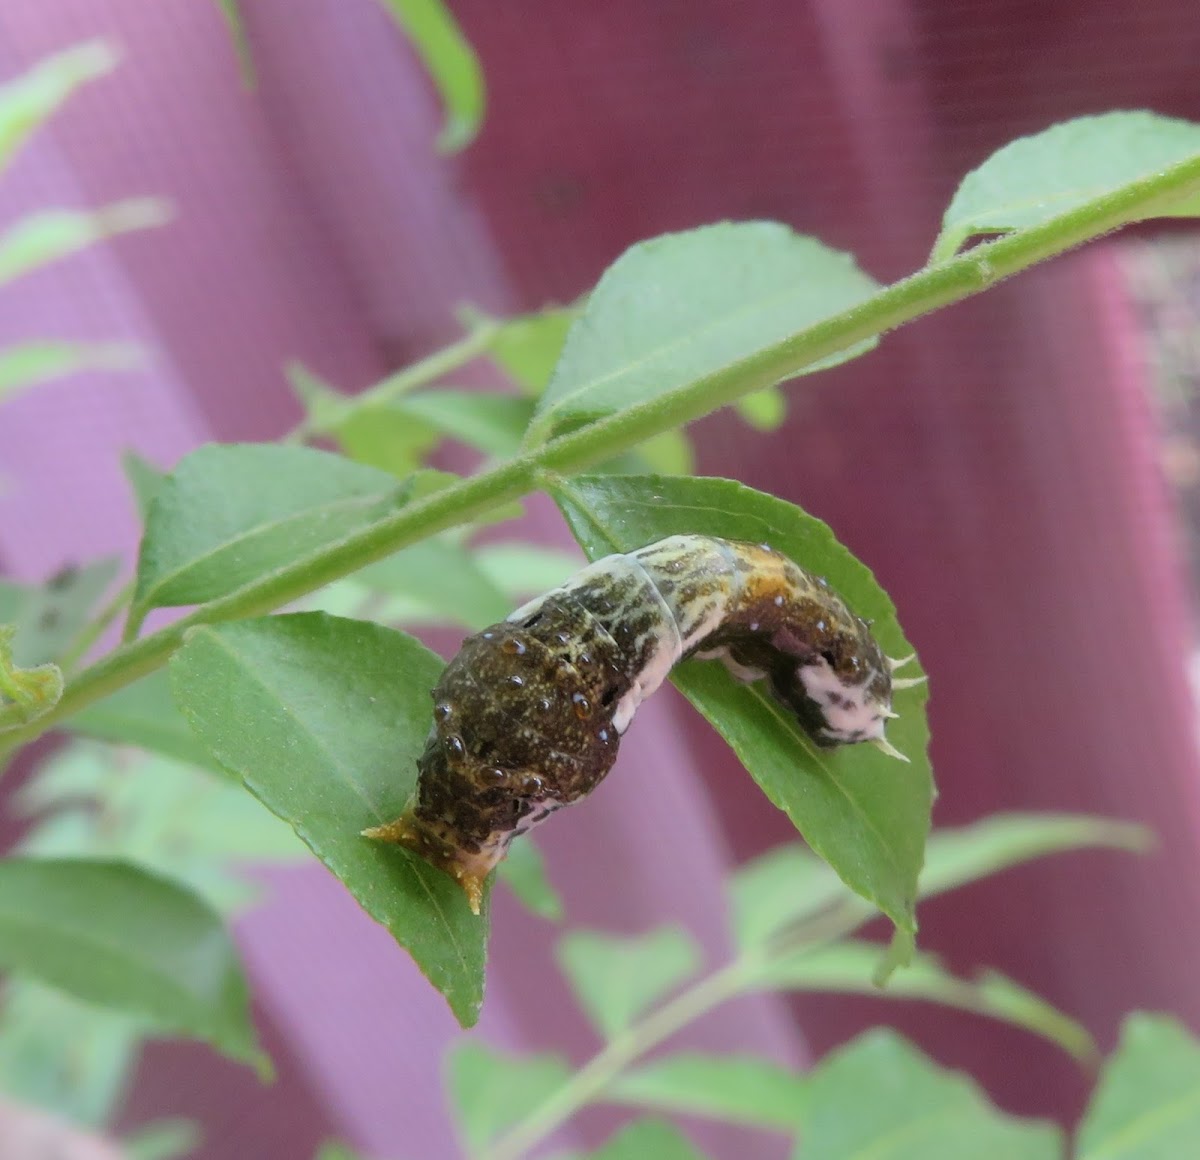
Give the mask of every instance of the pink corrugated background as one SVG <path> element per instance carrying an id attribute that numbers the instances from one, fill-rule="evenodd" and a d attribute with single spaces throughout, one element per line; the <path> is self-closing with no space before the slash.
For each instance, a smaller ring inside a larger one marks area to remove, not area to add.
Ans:
<path id="1" fill-rule="evenodd" d="M 464 300 L 500 312 L 576 297 L 630 241 L 721 218 L 775 217 L 853 251 L 877 277 L 895 278 L 922 263 L 957 177 L 1011 137 L 1074 114 L 1135 105 L 1200 119 L 1200 26 L 1189 5 L 1158 0 L 1111 12 L 1086 3 L 679 0 L 566 5 L 548 0 L 457 0 L 452 5 L 483 60 L 492 101 L 482 138 L 461 158 L 432 154 L 438 107 L 410 51 L 370 0 L 242 0 L 262 86 L 246 94 L 215 4 L 171 0 L 10 0 L 0 11 L 0 75 L 9 76 L 50 50 L 98 34 L 123 45 L 125 65 L 70 106 L 28 150 L 0 189 L 0 221 L 40 204 L 89 204 L 151 192 L 176 203 L 176 221 L 37 274 L 0 299 L 0 341 L 34 336 L 129 337 L 153 353 L 145 373 L 78 376 L 7 404 L 0 414 L 0 557 L 8 575 L 38 579 L 68 561 L 135 548 L 136 522 L 116 458 L 127 446 L 166 466 L 203 439 L 271 439 L 297 418 L 279 367 L 298 358 L 349 390 L 454 337 L 453 308 Z M 889 588 L 932 676 L 938 822 L 955 824 L 1000 808 L 1092 810 L 1150 821 L 1163 838 L 1160 853 L 1142 860 L 1090 853 L 1017 870 L 924 908 L 922 942 L 960 968 L 996 965 L 1081 1017 L 1107 1045 L 1127 1008 L 1167 1008 L 1200 1025 L 1195 712 L 1183 669 L 1193 638 L 1170 500 L 1160 478 L 1133 319 L 1108 252 L 1096 246 L 891 336 L 876 353 L 793 388 L 789 424 L 766 437 L 720 415 L 695 426 L 703 470 L 772 490 L 828 520 Z M 318 870 L 274 874 L 275 899 L 239 928 L 282 1081 L 266 1090 L 197 1047 L 154 1048 L 124 1118 L 195 1114 L 209 1125 L 203 1160 L 305 1155 L 319 1135 L 336 1131 L 374 1155 L 425 1160 L 454 1154 L 439 1085 L 439 1054 L 457 1032 L 438 997 L 333 880 Z M 731 757 L 672 692 L 640 716 L 614 776 L 585 808 L 556 818 L 542 841 L 574 923 L 637 931 L 670 919 L 686 923 L 715 957 L 725 950 L 718 882 L 725 868 L 790 835 Z M 890 1019 L 949 1064 L 969 1066 L 1007 1108 L 1070 1117 L 1087 1084 L 1053 1048 L 962 1014 L 862 1000 L 757 998 L 716 1013 L 686 1035 L 690 1047 L 760 1051 L 797 1064 L 874 1020 Z M 487 1009 L 479 1034 L 506 1047 L 561 1049 L 580 1059 L 595 1046 L 550 963 L 551 930 L 504 900 L 497 906 Z M 692 1124 L 713 1155 L 782 1156 L 782 1142 Z M 571 1139 L 589 1140 L 614 1118 L 593 1112 Z M 552 514 L 539 508 L 537 531 L 563 539 Z"/>

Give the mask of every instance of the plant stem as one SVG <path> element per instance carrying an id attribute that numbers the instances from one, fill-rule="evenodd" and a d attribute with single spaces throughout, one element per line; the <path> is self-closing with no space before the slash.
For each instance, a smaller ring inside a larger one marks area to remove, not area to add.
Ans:
<path id="1" fill-rule="evenodd" d="M 437 351 L 389 376 L 357 395 L 346 396 L 342 404 L 317 418 L 308 416 L 283 437 L 281 441 L 290 444 L 302 443 L 313 436 L 329 432 L 356 412 L 384 405 L 474 360 L 490 348 L 502 328 L 502 324 L 491 320 L 480 320 L 472 331 L 459 341 Z"/>
<path id="2" fill-rule="evenodd" d="M 739 994 L 745 987 L 750 966 L 746 959 L 738 959 L 702 979 L 623 1034 L 612 1040 L 529 1116 L 483 1152 L 481 1160 L 517 1160 L 569 1120 L 574 1114 L 597 1098 L 620 1073 L 639 1057 L 704 1014 Z"/>
<path id="3" fill-rule="evenodd" d="M 1198 156 L 1125 186 L 1043 223 L 988 242 L 891 285 L 860 304 L 676 390 L 601 419 L 412 504 L 191 613 L 173 625 L 115 650 L 72 680 L 57 706 L 30 725 L 23 727 L 17 706 L 0 705 L 0 729 L 6 729 L 5 749 L 25 743 L 65 717 L 162 665 L 194 626 L 267 613 L 426 536 L 481 516 L 532 491 L 548 471 L 570 474 L 613 457 L 652 436 L 684 424 L 758 390 L 795 376 L 808 366 L 938 308 L 973 295 L 1030 266 L 1138 218 L 1149 217 L 1181 199 L 1200 195 L 1200 160 Z M 460 360 L 467 343 L 487 344 L 478 332 L 451 349 Z M 399 389 L 392 379 L 376 388 L 382 397 Z M 415 367 L 398 377 L 404 390 L 417 372 Z"/>

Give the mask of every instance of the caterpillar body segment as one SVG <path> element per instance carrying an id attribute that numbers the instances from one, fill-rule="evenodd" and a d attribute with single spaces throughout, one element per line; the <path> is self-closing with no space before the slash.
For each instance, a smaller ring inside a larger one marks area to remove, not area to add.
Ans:
<path id="1" fill-rule="evenodd" d="M 900 758 L 883 733 L 891 712 L 894 662 L 885 657 L 867 626 L 824 582 L 767 545 L 681 534 L 595 562 L 465 642 L 433 691 L 434 723 L 418 766 L 416 798 L 397 821 L 366 831 L 367 836 L 404 845 L 457 879 L 478 914 L 485 880 L 513 840 L 553 812 L 588 795 L 615 764 L 619 743 L 643 700 L 654 692 L 681 658 L 718 658 L 741 681 L 764 680 L 817 744 L 825 747 L 867 741 Z"/>

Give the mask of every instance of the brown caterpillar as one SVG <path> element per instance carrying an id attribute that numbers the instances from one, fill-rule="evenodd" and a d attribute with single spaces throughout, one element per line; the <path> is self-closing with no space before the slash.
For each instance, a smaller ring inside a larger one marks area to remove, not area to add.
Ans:
<path id="1" fill-rule="evenodd" d="M 554 811 L 588 796 L 615 763 L 619 742 L 642 701 L 657 689 L 675 664 L 686 657 L 719 658 L 744 683 L 763 679 L 818 745 L 828 747 L 868 740 L 890 755 L 907 761 L 884 737 L 893 689 L 924 680 L 896 681 L 891 672 L 905 662 L 886 658 L 866 624 L 820 579 L 768 546 L 695 535 L 676 535 L 634 551 L 603 558 L 465 642 L 433 691 L 434 724 L 420 760 L 417 796 L 398 820 L 363 832 L 367 837 L 399 843 L 457 879 L 478 914 L 486 875 L 505 857 L 509 843 Z"/>

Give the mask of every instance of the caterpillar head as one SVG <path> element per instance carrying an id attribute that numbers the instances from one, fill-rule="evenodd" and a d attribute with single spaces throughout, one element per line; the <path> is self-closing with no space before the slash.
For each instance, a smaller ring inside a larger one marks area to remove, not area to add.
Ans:
<path id="1" fill-rule="evenodd" d="M 900 756 L 885 739 L 886 722 L 896 716 L 891 707 L 893 690 L 892 665 L 871 634 L 869 625 L 859 617 L 851 616 L 822 636 L 818 648 L 799 646 L 780 633 L 774 643 L 787 662 L 774 665 L 771 673 L 774 693 L 793 711 L 819 745 L 832 746 L 870 741 L 893 756 Z"/>

